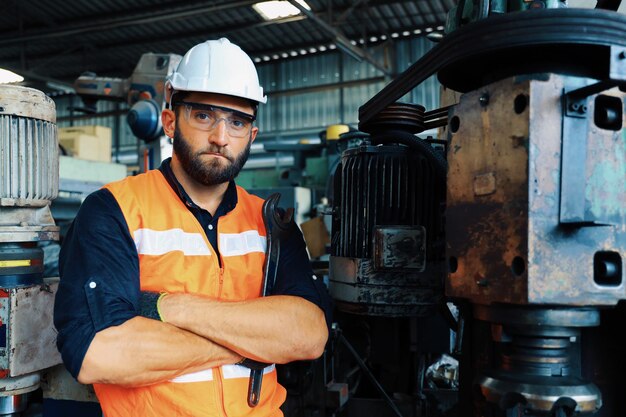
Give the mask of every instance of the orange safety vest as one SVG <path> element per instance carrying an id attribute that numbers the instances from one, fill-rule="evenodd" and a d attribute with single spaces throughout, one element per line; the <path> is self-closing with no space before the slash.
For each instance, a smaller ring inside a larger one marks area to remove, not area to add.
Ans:
<path id="1" fill-rule="evenodd" d="M 198 221 L 171 187 L 159 170 L 152 171 L 107 185 L 121 208 L 138 251 L 141 291 L 183 292 L 206 295 L 219 300 L 240 301 L 259 297 L 261 292 L 263 264 L 265 259 L 266 235 L 262 215 L 262 199 L 247 193 L 244 189 L 237 187 L 237 206 L 218 220 L 218 245 L 222 263 L 220 269 L 218 258 Z M 275 366 L 266 367 L 259 404 L 253 409 L 246 404 L 250 370 L 239 365 L 226 365 L 181 376 L 167 382 L 143 387 L 131 388 L 105 384 L 95 384 L 94 388 L 101 404 L 105 417 L 201 417 L 283 416 L 279 408 L 286 398 L 286 391 L 277 381 Z"/>

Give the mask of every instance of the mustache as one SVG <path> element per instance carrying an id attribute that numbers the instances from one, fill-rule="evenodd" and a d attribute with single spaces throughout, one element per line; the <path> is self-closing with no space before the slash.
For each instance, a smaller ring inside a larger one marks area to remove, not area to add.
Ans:
<path id="1" fill-rule="evenodd" d="M 207 153 L 211 153 L 218 154 L 224 157 L 229 160 L 229 161 L 234 162 L 234 158 L 235 159 L 230 151 L 224 147 L 214 146 L 212 145 L 196 153 L 199 155 Z"/>

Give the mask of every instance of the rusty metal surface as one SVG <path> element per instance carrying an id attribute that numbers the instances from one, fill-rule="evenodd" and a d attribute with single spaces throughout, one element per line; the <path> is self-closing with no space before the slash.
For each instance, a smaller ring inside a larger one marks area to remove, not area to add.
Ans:
<path id="1" fill-rule="evenodd" d="M 55 223 L 50 210 L 49 201 L 42 201 L 46 204 L 41 207 L 2 207 L 0 203 L 0 242 L 23 242 L 49 240 L 59 240 L 59 227 Z"/>
<path id="2" fill-rule="evenodd" d="M 48 284 L 42 287 L 39 286 L 13 289 L 9 290 L 10 300 L 8 350 L 10 376 L 16 376 L 38 371 L 61 363 L 61 358 L 56 346 L 56 332 L 52 322 L 54 298 L 58 285 L 58 280 L 54 281 L 48 280 Z"/>
<path id="3" fill-rule="evenodd" d="M 351 313 L 393 317 L 427 316 L 432 314 L 442 297 L 441 290 L 444 272 L 440 264 L 432 263 L 422 272 L 376 271 L 372 260 L 364 259 L 338 257 L 330 256 L 330 276 L 329 287 L 330 293 L 340 309 Z"/>
<path id="4" fill-rule="evenodd" d="M 558 75 L 543 75 L 536 79 L 529 77 L 509 78 L 464 95 L 450 114 L 451 125 L 458 123 L 456 133 L 449 129 L 447 224 L 447 251 L 451 272 L 446 282 L 446 295 L 469 299 L 478 304 L 505 303 L 524 304 L 593 305 L 613 305 L 626 297 L 624 267 L 617 285 L 603 285 L 594 281 L 594 254 L 602 251 L 614 253 L 624 261 L 626 254 L 626 186 L 626 145 L 621 132 L 598 128 L 594 123 L 592 108 L 588 132 L 580 132 L 588 144 L 584 166 L 579 166 L 585 173 L 584 188 L 589 210 L 618 219 L 616 224 L 607 226 L 565 225 L 560 223 L 559 211 L 561 194 L 562 144 L 562 111 L 561 98 L 565 87 L 582 80 Z M 615 89 L 604 93 L 623 98 L 626 94 Z M 593 107 L 593 95 L 588 102 Z"/>
<path id="5" fill-rule="evenodd" d="M 0 379 L 0 396 L 19 395 L 31 392 L 38 388 L 40 383 L 40 373 L 32 373 L 26 375 L 15 377 L 9 377 Z"/>

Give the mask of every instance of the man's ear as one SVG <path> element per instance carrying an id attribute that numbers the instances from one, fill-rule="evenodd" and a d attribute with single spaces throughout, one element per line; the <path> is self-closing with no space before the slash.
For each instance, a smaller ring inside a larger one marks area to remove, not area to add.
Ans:
<path id="1" fill-rule="evenodd" d="M 174 138 L 174 134 L 176 125 L 176 116 L 173 110 L 167 109 L 162 110 L 161 118 L 162 124 L 165 135 L 171 138 Z"/>
<path id="2" fill-rule="evenodd" d="M 257 128 L 256 126 L 251 129 L 251 142 L 254 142 L 258 133 L 258 126 Z"/>

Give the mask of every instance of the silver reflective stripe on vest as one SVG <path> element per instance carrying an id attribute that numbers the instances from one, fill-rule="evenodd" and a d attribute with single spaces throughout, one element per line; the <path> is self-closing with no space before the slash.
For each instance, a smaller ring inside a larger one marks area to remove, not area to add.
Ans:
<path id="1" fill-rule="evenodd" d="M 139 255 L 162 255 L 169 252 L 176 251 L 180 251 L 187 256 L 204 256 L 212 254 L 200 233 L 189 233 L 185 232 L 181 229 L 172 229 L 160 231 L 149 229 L 139 229 L 134 232 L 133 237 Z"/>
<path id="2" fill-rule="evenodd" d="M 251 230 L 240 233 L 231 234 L 221 233 L 219 235 L 219 251 L 223 257 L 244 255 L 255 252 L 265 253 L 266 247 L 266 240 L 265 236 L 260 236 L 258 230 Z"/>
<path id="3" fill-rule="evenodd" d="M 209 369 L 180 376 L 169 381 L 175 383 L 188 383 L 208 381 L 213 381 L 213 374 L 212 369 Z M 246 378 L 250 378 L 250 369 L 246 367 L 238 365 L 225 365 L 221 367 L 224 380 L 225 379 Z M 275 365 L 273 364 L 265 368 L 263 372 L 265 374 L 275 371 Z"/>
<path id="4" fill-rule="evenodd" d="M 178 377 L 171 380 L 169 382 L 178 383 L 187 383 L 207 381 L 213 381 L 213 374 L 212 369 L 207 369 L 209 370 L 205 370 L 184 375 Z"/>

